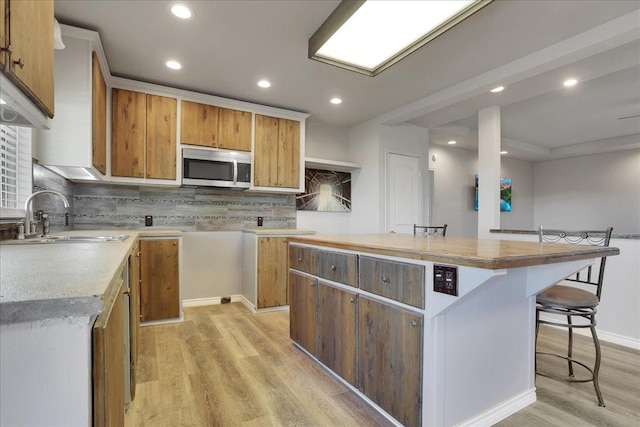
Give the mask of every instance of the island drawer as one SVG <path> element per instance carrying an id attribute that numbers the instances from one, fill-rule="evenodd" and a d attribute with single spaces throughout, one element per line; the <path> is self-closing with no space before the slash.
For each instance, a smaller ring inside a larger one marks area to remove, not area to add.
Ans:
<path id="1" fill-rule="evenodd" d="M 312 248 L 294 245 L 289 245 L 289 268 L 291 268 L 314 275 L 316 274 L 316 249 Z"/>
<path id="2" fill-rule="evenodd" d="M 359 257 L 359 285 L 360 289 L 404 303 L 422 309 L 424 308 L 425 292 L 425 270 L 424 266 L 386 260 L 363 256 Z"/>
<path id="3" fill-rule="evenodd" d="M 321 250 L 317 250 L 316 262 L 317 276 L 336 282 L 355 287 L 357 287 L 357 255 L 353 254 L 346 254 Z"/>

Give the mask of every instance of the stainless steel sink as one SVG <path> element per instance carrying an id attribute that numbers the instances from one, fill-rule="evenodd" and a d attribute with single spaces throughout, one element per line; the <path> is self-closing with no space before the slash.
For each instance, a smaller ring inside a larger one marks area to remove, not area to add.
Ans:
<path id="1" fill-rule="evenodd" d="M 43 237 L 39 236 L 35 237 L 29 237 L 22 240 L 8 240 L 2 241 L 2 244 L 44 244 L 77 243 L 96 243 L 117 242 L 121 242 L 128 238 L 128 235 L 118 235 L 116 236 L 51 236 Z"/>

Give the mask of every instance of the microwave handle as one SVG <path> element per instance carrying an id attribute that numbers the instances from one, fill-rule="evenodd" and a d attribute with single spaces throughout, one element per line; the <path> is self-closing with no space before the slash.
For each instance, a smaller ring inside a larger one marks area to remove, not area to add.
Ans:
<path id="1" fill-rule="evenodd" d="M 238 166 L 237 159 L 234 159 L 233 162 L 234 167 L 233 178 L 233 183 L 234 187 L 237 183 L 238 173 Z"/>

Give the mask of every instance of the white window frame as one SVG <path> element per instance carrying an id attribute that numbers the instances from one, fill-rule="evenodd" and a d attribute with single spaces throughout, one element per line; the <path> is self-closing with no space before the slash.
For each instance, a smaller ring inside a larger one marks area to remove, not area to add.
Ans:
<path id="1" fill-rule="evenodd" d="M 16 127 L 18 140 L 17 145 L 17 203 L 15 207 L 0 207 L 0 218 L 10 218 L 23 217 L 25 213 L 24 208 L 24 204 L 26 200 L 32 193 L 33 179 L 32 156 L 32 131 L 30 127 Z M 1 126 L 8 126 L 3 123 Z"/>

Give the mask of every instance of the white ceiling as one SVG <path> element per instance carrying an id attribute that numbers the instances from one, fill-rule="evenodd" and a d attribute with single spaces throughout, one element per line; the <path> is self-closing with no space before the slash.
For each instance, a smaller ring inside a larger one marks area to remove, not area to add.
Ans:
<path id="1" fill-rule="evenodd" d="M 169 14 L 170 1 L 79 1 L 55 0 L 55 15 L 59 22 L 99 31 L 111 71 L 115 75 L 310 113 L 310 120 L 347 128 L 371 120 L 391 124 L 406 121 L 432 129 L 430 142 L 441 145 L 453 137 L 461 148 L 476 149 L 476 110 L 491 105 L 502 105 L 503 146 L 516 158 L 539 160 L 640 146 L 640 118 L 621 120 L 617 117 L 640 115 L 640 3 L 636 1 L 497 1 L 374 78 L 339 69 L 307 58 L 307 41 L 340 2 L 333 0 L 265 1 L 183 1 L 195 11 L 195 18 L 183 22 Z M 569 75 L 576 76 L 581 82 L 569 91 L 560 82 Z M 169 58 L 182 62 L 183 70 L 171 71 L 163 65 Z M 508 86 L 499 96 L 486 92 L 498 83 Z M 272 81 L 272 87 L 265 90 L 255 85 L 262 78 Z M 340 96 L 344 102 L 338 106 L 328 103 L 331 97 Z"/>

